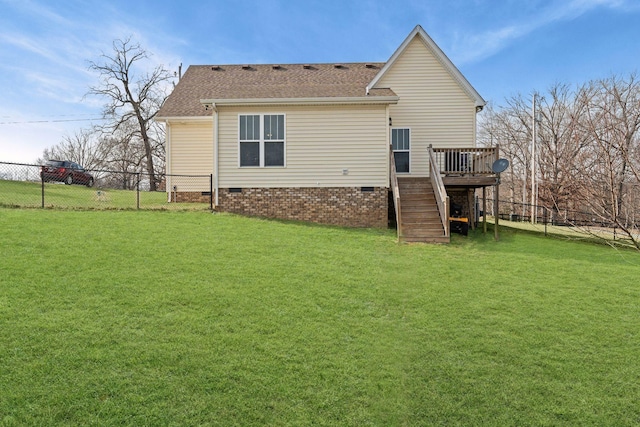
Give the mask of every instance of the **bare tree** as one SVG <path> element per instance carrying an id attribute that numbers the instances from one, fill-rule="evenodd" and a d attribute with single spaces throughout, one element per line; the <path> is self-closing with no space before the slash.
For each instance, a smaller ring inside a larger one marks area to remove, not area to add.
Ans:
<path id="1" fill-rule="evenodd" d="M 583 113 L 580 117 L 580 123 L 583 131 L 590 142 L 590 154 L 579 171 L 578 190 L 580 199 L 594 216 L 615 226 L 628 238 L 636 249 L 640 250 L 639 224 L 635 220 L 636 201 L 635 192 L 640 184 L 640 171 L 638 157 L 640 150 L 640 83 L 634 73 L 627 78 L 613 77 L 588 83 L 580 89 L 580 101 Z"/>
<path id="2" fill-rule="evenodd" d="M 539 195 L 537 203 L 551 213 L 553 219 L 562 212 L 574 211 L 560 220 L 576 225 L 596 237 L 589 227 L 598 224 L 614 228 L 628 239 L 634 247 L 640 250 L 640 132 L 640 82 L 634 73 L 625 78 L 613 77 L 590 82 L 575 90 L 563 84 L 554 84 L 541 98 L 538 110 L 541 114 L 537 122 L 536 157 Z M 524 207 L 531 174 L 532 115 L 529 101 L 518 95 L 507 100 L 506 105 L 496 111 L 488 107 L 478 129 L 479 142 L 484 145 L 500 145 L 502 155 L 510 159 L 511 172 L 503 174 L 502 181 L 509 188 L 513 214 L 520 198 Z"/>
<path id="3" fill-rule="evenodd" d="M 114 40 L 112 54 L 101 54 L 101 62 L 90 62 L 90 69 L 98 73 L 102 79 L 99 84 L 90 88 L 89 94 L 104 97 L 107 101 L 103 114 L 108 123 L 104 127 L 104 131 L 112 134 L 125 131 L 131 131 L 131 138 L 137 138 L 141 141 L 144 152 L 144 166 L 150 177 L 150 190 L 155 192 L 158 182 L 158 166 L 164 166 L 164 139 L 161 128 L 154 124 L 153 119 L 168 94 L 168 82 L 174 76 L 162 66 L 157 66 L 150 72 L 136 74 L 137 69 L 144 61 L 149 59 L 149 54 L 129 37 L 124 40 Z M 129 137 L 124 140 L 130 141 Z"/>
<path id="4" fill-rule="evenodd" d="M 136 188 L 136 182 L 137 174 L 143 169 L 142 165 L 146 157 L 144 148 L 139 138 L 135 138 L 135 131 L 130 128 L 134 125 L 130 123 L 123 125 L 111 134 L 103 134 L 100 142 L 105 151 L 104 165 L 111 172 L 106 182 L 107 185 L 115 188 L 132 189 Z"/>
<path id="5" fill-rule="evenodd" d="M 512 214 L 517 213 L 525 216 L 524 211 L 518 211 L 515 206 L 526 201 L 530 174 L 530 155 L 529 144 L 531 136 L 530 116 L 525 106 L 525 102 L 520 95 L 507 100 L 507 106 L 502 108 L 497 111 L 491 107 L 485 109 L 479 128 L 479 143 L 485 146 L 491 146 L 500 145 L 501 156 L 509 160 L 511 166 L 502 176 L 502 185 L 507 187 Z"/>
<path id="6" fill-rule="evenodd" d="M 579 122 L 582 112 L 580 104 L 576 102 L 576 95 L 567 85 L 557 83 L 548 90 L 547 96 L 541 99 L 539 110 L 541 112 L 537 138 L 538 150 L 538 161 L 540 180 L 540 204 L 555 212 L 569 207 L 574 196 L 576 183 L 574 177 L 581 166 L 577 161 L 581 156 L 587 145 L 586 137 L 580 129 Z"/>
<path id="7" fill-rule="evenodd" d="M 82 129 L 76 132 L 72 135 L 66 135 L 60 143 L 50 148 L 46 148 L 43 152 L 42 158 L 37 161 L 41 164 L 48 160 L 56 159 L 72 161 L 84 166 L 87 169 L 99 169 L 103 166 L 104 151 L 98 139 L 98 134 L 95 129 Z"/>

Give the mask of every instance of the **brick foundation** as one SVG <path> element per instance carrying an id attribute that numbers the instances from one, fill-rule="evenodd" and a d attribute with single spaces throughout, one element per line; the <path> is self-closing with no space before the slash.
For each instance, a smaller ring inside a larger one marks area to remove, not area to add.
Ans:
<path id="1" fill-rule="evenodd" d="M 373 191 L 364 191 L 359 187 L 310 188 L 246 188 L 234 190 L 240 192 L 232 192 L 228 188 L 220 189 L 217 208 L 219 211 L 279 219 L 296 220 L 318 223 L 354 227 L 371 227 L 386 228 L 388 224 L 388 189 L 379 187 L 367 188 Z"/>
<path id="2" fill-rule="evenodd" d="M 208 192 L 203 192 L 207 194 L 203 194 L 202 192 L 189 192 L 181 191 L 175 192 L 171 191 L 169 195 L 171 202 L 184 203 L 210 203 L 211 197 Z"/>

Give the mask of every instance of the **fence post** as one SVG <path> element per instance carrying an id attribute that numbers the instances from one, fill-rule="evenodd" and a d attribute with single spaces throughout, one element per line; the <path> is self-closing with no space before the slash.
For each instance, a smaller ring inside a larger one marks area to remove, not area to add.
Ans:
<path id="1" fill-rule="evenodd" d="M 44 210 L 45 204 L 45 186 L 44 173 L 41 173 L 41 206 Z"/>
<path id="2" fill-rule="evenodd" d="M 544 218 L 543 217 L 544 225 L 544 235 L 547 236 L 547 222 L 548 217 L 547 214 L 547 210 L 544 206 L 543 208 L 543 212 Z"/>
<path id="3" fill-rule="evenodd" d="M 210 210 L 213 211 L 213 174 L 210 174 Z"/>
<path id="4" fill-rule="evenodd" d="M 137 196 L 137 208 L 139 211 L 140 207 L 140 172 L 136 173 L 136 177 L 137 183 L 136 182 Z"/>

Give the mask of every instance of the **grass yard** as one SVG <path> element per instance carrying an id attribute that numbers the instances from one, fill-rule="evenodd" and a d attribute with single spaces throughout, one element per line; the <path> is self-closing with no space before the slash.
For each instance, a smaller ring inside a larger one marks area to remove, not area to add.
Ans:
<path id="1" fill-rule="evenodd" d="M 90 188 L 78 185 L 66 185 L 62 183 L 46 182 L 44 193 L 44 206 L 48 208 L 83 209 L 136 209 L 138 205 L 143 209 L 192 210 L 209 210 L 209 203 L 167 203 L 167 192 L 156 192 L 128 190 L 119 190 L 94 187 Z M 42 206 L 42 184 L 38 182 L 32 182 L 0 180 L 0 207 L 23 207 L 38 208 Z"/>
<path id="2" fill-rule="evenodd" d="M 511 228 L 533 232 L 542 234 L 547 233 L 548 235 L 560 238 L 585 241 L 586 242 L 606 243 L 621 248 L 626 248 L 635 249 L 630 238 L 619 231 L 612 228 L 596 227 L 583 227 L 563 226 L 541 223 L 531 224 L 530 222 L 512 221 L 502 219 L 498 222 L 500 227 L 505 226 Z M 494 217 L 488 217 L 488 223 L 494 224 Z M 634 232 L 634 239 L 640 239 L 640 235 Z"/>
<path id="3" fill-rule="evenodd" d="M 72 211 L 0 209 L 0 426 L 45 425 L 170 425 L 249 426 L 272 425 L 392 426 L 433 425 L 600 425 L 630 426 L 640 424 L 640 255 L 590 244 L 560 241 L 502 227 L 501 242 L 494 242 L 492 235 L 455 236 L 451 245 L 397 245 L 392 231 L 343 229 L 197 212 Z"/>

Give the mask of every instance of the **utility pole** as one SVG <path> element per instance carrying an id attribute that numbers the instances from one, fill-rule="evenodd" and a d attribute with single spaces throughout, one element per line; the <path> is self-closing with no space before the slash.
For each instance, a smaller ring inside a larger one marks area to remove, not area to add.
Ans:
<path id="1" fill-rule="evenodd" d="M 531 223 L 535 225 L 536 219 L 536 209 L 535 205 L 536 197 L 535 198 L 536 192 L 535 190 L 536 186 L 536 97 L 537 95 L 534 91 L 533 95 L 532 112 L 532 137 L 531 160 Z"/>

